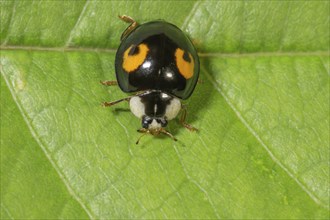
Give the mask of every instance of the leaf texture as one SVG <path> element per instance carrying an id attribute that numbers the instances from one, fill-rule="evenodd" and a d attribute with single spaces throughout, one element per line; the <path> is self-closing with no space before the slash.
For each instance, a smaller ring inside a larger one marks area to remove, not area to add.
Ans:
<path id="1" fill-rule="evenodd" d="M 2 1 L 1 9 L 1 218 L 89 218 L 94 219 L 125 218 L 286 218 L 328 218 L 329 212 L 329 1 L 286 2 L 168 1 L 139 2 L 113 1 L 45 1 L 26 1 L 22 2 Z M 201 82 L 188 102 L 188 122 L 200 129 L 199 133 L 192 133 L 181 127 L 177 120 L 170 122 L 169 129 L 180 141 L 174 142 L 166 137 L 145 136 L 137 147 L 135 142 L 139 136 L 135 131 L 141 124 L 129 111 L 126 103 L 108 109 L 99 107 L 102 101 L 114 100 L 128 96 L 115 87 L 105 88 L 97 82 L 108 79 L 114 80 L 114 57 L 121 33 L 127 25 L 117 18 L 117 14 L 127 14 L 142 22 L 160 18 L 173 23 L 182 28 L 193 39 L 201 53 Z M 51 208 L 54 203 L 58 203 L 58 209 Z M 21 181 L 28 182 L 23 187 Z"/>

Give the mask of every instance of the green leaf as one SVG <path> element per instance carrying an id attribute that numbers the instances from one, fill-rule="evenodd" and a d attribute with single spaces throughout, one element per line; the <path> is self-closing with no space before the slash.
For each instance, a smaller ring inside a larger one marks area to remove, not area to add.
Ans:
<path id="1" fill-rule="evenodd" d="M 48 159 L 40 148 L 39 140 L 34 136 L 37 134 L 31 132 L 25 122 L 20 111 L 17 107 L 5 83 L 5 81 L 1 80 L 1 191 L 1 219 L 11 219 L 18 218 L 23 219 L 28 217 L 36 219 L 49 218 L 86 218 L 87 216 L 80 204 L 76 200 L 72 198 L 72 192 L 68 185 L 65 185 L 63 176 L 59 176 L 56 170 L 55 164 Z"/>
<path id="2" fill-rule="evenodd" d="M 1 1 L 1 198 L 1 218 L 85 218 L 96 219 L 141 218 L 240 218 L 295 218 L 329 218 L 329 28 L 329 1 L 249 2 L 209 1 L 139 1 Z M 201 130 L 196 133 L 187 131 L 174 119 L 169 125 L 169 130 L 180 141 L 176 142 L 167 137 L 145 136 L 137 147 L 134 143 L 140 135 L 136 132 L 141 122 L 129 112 L 127 102 L 111 108 L 100 108 L 101 101 L 114 100 L 128 96 L 115 87 L 106 88 L 99 84 L 99 80 L 114 80 L 114 57 L 121 33 L 128 26 L 117 18 L 118 14 L 127 14 L 141 22 L 161 18 L 179 26 L 194 39 L 201 54 L 201 82 L 188 102 L 188 122 Z"/>

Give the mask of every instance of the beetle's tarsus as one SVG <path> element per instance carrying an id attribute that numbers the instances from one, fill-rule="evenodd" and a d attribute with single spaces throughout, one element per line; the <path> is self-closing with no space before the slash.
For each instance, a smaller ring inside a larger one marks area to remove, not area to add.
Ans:
<path id="1" fill-rule="evenodd" d="M 182 125 L 183 126 L 189 130 L 192 131 L 198 131 L 198 129 L 187 123 L 186 122 L 187 110 L 185 106 L 183 104 L 181 108 L 182 113 L 180 118 L 180 122 Z"/>
<path id="2" fill-rule="evenodd" d="M 133 29 L 135 29 L 138 25 L 138 24 L 134 19 L 129 16 L 125 15 L 118 15 L 119 18 L 123 21 L 127 23 L 130 23 L 130 27 L 129 25 L 126 30 L 125 30 L 121 36 L 121 40 L 131 33 Z"/>
<path id="3" fill-rule="evenodd" d="M 118 84 L 118 82 L 114 80 L 109 80 L 105 81 L 100 81 L 101 84 L 107 86 L 119 85 Z"/>

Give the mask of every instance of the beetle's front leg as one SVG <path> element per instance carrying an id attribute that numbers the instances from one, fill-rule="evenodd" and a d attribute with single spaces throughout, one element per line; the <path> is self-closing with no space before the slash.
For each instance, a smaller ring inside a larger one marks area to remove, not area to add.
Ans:
<path id="1" fill-rule="evenodd" d="M 187 110 L 185 106 L 183 104 L 181 107 L 182 114 L 181 112 L 180 122 L 184 127 L 191 131 L 198 131 L 198 129 L 187 123 L 186 122 Z"/>
<path id="2" fill-rule="evenodd" d="M 121 40 L 125 37 L 134 29 L 138 26 L 138 24 L 134 19 L 129 16 L 125 15 L 119 15 L 118 17 L 123 21 L 127 23 L 130 23 L 130 25 L 123 33 L 121 37 Z"/>
<path id="3" fill-rule="evenodd" d="M 102 106 L 105 107 L 109 107 L 119 103 L 123 101 L 128 101 L 133 97 L 131 96 L 129 97 L 128 97 L 114 101 L 110 102 L 102 102 Z"/>
<path id="4" fill-rule="evenodd" d="M 115 80 L 109 80 L 105 81 L 100 81 L 101 84 L 107 86 L 111 86 L 118 85 L 118 82 Z"/>

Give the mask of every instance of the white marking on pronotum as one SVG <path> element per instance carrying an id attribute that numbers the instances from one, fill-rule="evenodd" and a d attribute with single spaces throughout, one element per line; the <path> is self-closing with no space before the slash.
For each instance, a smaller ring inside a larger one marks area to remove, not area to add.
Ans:
<path id="1" fill-rule="evenodd" d="M 144 114 L 145 116 L 145 107 L 143 103 L 141 102 L 141 98 L 137 96 L 135 96 L 131 98 L 129 103 L 130 105 L 131 112 L 137 117 L 140 118 L 142 118 Z"/>
<path id="2" fill-rule="evenodd" d="M 179 99 L 175 97 L 173 97 L 170 102 L 166 107 L 164 118 L 167 120 L 171 120 L 175 118 L 177 116 L 181 109 L 181 103 Z M 142 104 L 141 97 L 137 96 L 135 96 L 131 98 L 129 103 L 130 105 L 130 109 L 131 111 L 136 117 L 141 118 L 145 115 L 145 106 L 143 102 Z M 158 106 L 156 103 L 154 106 L 154 111 L 156 114 L 158 107 Z M 168 95 L 164 93 L 161 94 L 162 98 L 168 98 Z"/>
<path id="3" fill-rule="evenodd" d="M 171 120 L 175 118 L 178 114 L 181 109 L 181 103 L 179 99 L 174 97 L 173 98 L 169 104 L 167 105 L 165 113 L 165 116 L 167 120 Z"/>

